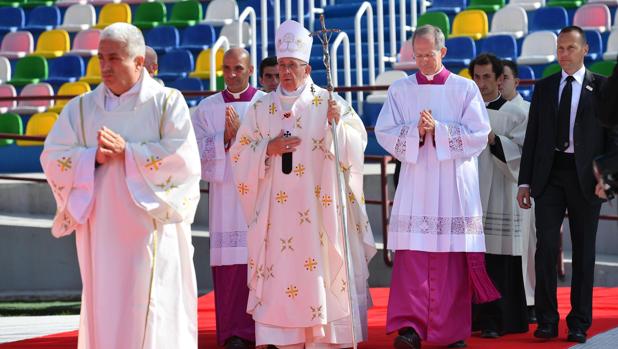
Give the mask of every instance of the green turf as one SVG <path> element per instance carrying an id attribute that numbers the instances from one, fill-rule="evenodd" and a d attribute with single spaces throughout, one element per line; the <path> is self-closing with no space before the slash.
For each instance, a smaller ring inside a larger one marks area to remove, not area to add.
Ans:
<path id="1" fill-rule="evenodd" d="M 36 302 L 0 302 L 0 316 L 30 316 L 53 315 L 72 315 L 79 314 L 81 302 L 75 301 L 38 301 Z"/>

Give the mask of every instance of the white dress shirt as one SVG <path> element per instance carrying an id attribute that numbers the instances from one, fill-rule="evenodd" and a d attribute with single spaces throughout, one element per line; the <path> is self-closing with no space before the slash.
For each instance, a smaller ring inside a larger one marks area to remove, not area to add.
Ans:
<path id="1" fill-rule="evenodd" d="M 566 153 L 574 153 L 574 144 L 573 133 L 576 116 L 584 79 L 586 70 L 585 66 L 582 65 L 580 69 L 572 75 L 574 79 L 572 83 L 572 91 L 570 113 L 569 136 L 569 144 L 568 148 L 563 151 Z M 566 79 L 569 75 L 562 69 L 562 75 L 559 87 L 559 98 L 558 105 L 560 105 L 560 99 L 562 95 L 562 92 L 566 84 Z"/>

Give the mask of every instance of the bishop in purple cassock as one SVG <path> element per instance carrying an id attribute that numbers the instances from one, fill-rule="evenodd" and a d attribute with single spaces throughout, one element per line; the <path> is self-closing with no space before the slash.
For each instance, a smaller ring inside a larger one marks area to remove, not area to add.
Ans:
<path id="1" fill-rule="evenodd" d="M 489 119 L 480 93 L 474 82 L 451 73 L 442 66 L 442 59 L 446 53 L 443 33 L 434 26 L 421 26 L 414 34 L 413 47 L 419 72 L 392 84 L 374 130 L 379 143 L 402 163 L 401 175 L 390 219 L 388 248 L 395 251 L 394 264 L 387 316 L 387 332 L 400 331 L 394 346 L 398 349 L 419 349 L 422 341 L 462 348 L 471 331 L 471 301 L 485 302 L 499 297 L 485 270 L 483 255 L 485 247 L 477 165 L 477 158 L 486 146 L 490 129 Z"/>
<path id="2" fill-rule="evenodd" d="M 212 268 L 216 311 L 217 340 L 220 345 L 230 348 L 252 347 L 250 342 L 255 342 L 255 325 L 251 316 L 246 312 L 248 295 L 247 278 L 247 227 L 240 204 L 231 169 L 231 158 L 228 151 L 246 111 L 254 100 L 259 99 L 264 93 L 249 85 L 249 78 L 253 72 L 248 51 L 240 48 L 234 48 L 225 52 L 223 63 L 224 77 L 226 89 L 201 101 L 193 117 L 193 121 L 202 164 L 202 179 L 209 182 L 209 222 L 210 244 L 210 263 Z"/>

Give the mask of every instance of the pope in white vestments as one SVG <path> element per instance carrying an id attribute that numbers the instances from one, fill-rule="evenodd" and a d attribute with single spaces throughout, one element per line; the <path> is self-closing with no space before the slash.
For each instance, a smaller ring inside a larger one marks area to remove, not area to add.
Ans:
<path id="1" fill-rule="evenodd" d="M 152 79 L 144 68 L 144 40 L 139 29 L 127 23 L 116 23 L 103 30 L 99 46 L 99 56 L 103 81 L 94 91 L 75 98 L 67 104 L 46 140 L 41 162 L 57 203 L 57 210 L 51 233 L 58 238 L 75 232 L 77 249 L 83 288 L 78 345 L 80 349 L 197 348 L 197 292 L 190 227 L 199 198 L 200 161 L 188 109 L 183 96 L 176 90 L 165 88 Z"/>
<path id="2" fill-rule="evenodd" d="M 255 340 L 255 325 L 250 315 L 246 313 L 248 295 L 247 278 L 247 226 L 234 182 L 231 165 L 232 161 L 228 150 L 235 137 L 239 125 L 251 104 L 265 94 L 248 83 L 254 67 L 250 63 L 250 54 L 244 48 L 233 48 L 225 52 L 223 60 L 223 73 L 226 84 L 226 89 L 201 101 L 193 117 L 193 121 L 202 163 L 202 179 L 209 182 L 209 222 L 210 244 L 210 264 L 212 269 L 215 300 L 217 339 L 219 345 L 228 348 L 249 348 Z"/>
<path id="3" fill-rule="evenodd" d="M 276 46 L 280 79 L 279 88 L 256 101 L 246 114 L 230 152 L 237 188 L 249 227 L 248 236 L 248 282 L 250 290 L 247 310 L 256 321 L 256 345 L 273 345 L 279 348 L 339 348 L 352 346 L 352 328 L 357 342 L 366 337 L 366 314 L 369 296 L 367 286 L 368 271 L 367 263 L 376 250 L 365 210 L 362 190 L 364 150 L 367 140 L 365 128 L 357 114 L 344 100 L 337 96 L 331 102 L 327 91 L 315 85 L 309 76 L 311 68 L 308 64 L 312 42 L 309 32 L 296 22 L 290 20 L 281 24 L 276 34 Z M 344 171 L 350 242 L 354 280 L 348 280 L 344 261 L 343 236 L 337 199 L 336 166 Z M 335 164 L 329 122 L 337 122 L 337 132 L 341 163 Z M 351 291 L 358 306 L 348 304 L 348 287 Z M 354 311 L 356 323 L 352 326 L 350 310 Z"/>

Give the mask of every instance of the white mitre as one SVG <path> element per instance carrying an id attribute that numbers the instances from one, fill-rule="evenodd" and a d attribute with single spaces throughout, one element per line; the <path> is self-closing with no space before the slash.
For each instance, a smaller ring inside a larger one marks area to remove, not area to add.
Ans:
<path id="1" fill-rule="evenodd" d="M 287 20 L 281 24 L 277 30 L 275 39 L 276 45 L 276 54 L 277 58 L 295 58 L 305 62 L 309 63 L 313 39 L 310 35 L 310 32 L 299 23 L 292 20 Z"/>

